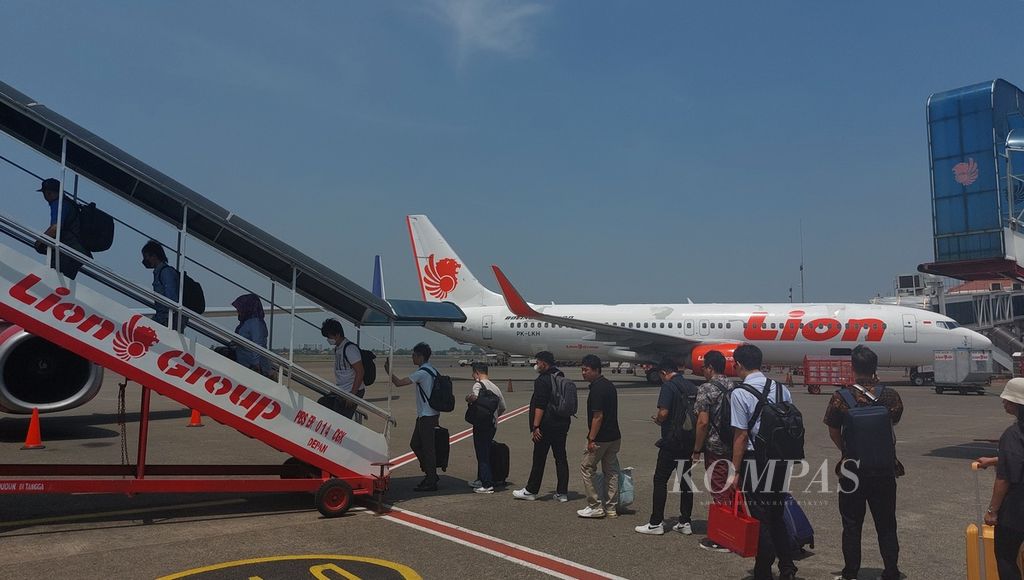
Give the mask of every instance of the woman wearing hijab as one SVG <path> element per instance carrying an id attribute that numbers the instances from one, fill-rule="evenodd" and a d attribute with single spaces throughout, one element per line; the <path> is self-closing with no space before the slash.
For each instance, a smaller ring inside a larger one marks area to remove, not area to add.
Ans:
<path id="1" fill-rule="evenodd" d="M 266 348 L 268 336 L 268 330 L 265 320 L 265 312 L 260 298 L 255 294 L 246 294 L 238 297 L 232 303 L 238 314 L 239 323 L 235 330 L 236 334 Z M 270 376 L 270 368 L 269 361 L 263 356 L 242 347 L 238 347 L 236 353 L 236 361 L 241 364 L 266 376 Z"/>
<path id="2" fill-rule="evenodd" d="M 982 469 L 996 464 L 996 478 L 990 503 L 984 518 L 986 524 L 995 526 L 994 549 L 1000 580 L 1021 580 L 1022 572 L 1018 560 L 1024 538 L 1024 378 L 1014 378 L 1008 382 L 1001 395 L 1004 410 L 1016 419 L 1014 423 L 1006 429 L 999 441 L 997 458 L 980 458 Z"/>

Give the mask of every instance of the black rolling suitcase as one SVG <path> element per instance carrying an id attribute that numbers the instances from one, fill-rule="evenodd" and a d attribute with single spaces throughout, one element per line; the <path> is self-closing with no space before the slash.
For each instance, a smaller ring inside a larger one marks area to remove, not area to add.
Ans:
<path id="1" fill-rule="evenodd" d="M 435 455 L 436 459 L 436 467 L 446 472 L 449 462 L 450 452 L 449 432 L 446 428 L 438 426 L 434 430 Z"/>
<path id="2" fill-rule="evenodd" d="M 490 462 L 494 485 L 500 485 L 505 484 L 509 475 L 510 467 L 510 456 L 508 446 L 502 443 L 492 441 L 490 449 Z"/>

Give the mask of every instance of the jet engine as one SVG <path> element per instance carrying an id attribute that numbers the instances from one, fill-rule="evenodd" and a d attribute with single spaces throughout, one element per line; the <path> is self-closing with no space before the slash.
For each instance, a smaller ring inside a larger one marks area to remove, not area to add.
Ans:
<path id="1" fill-rule="evenodd" d="M 0 320 L 0 411 L 15 414 L 29 414 L 35 406 L 41 413 L 66 410 L 81 406 L 96 396 L 101 386 L 103 378 L 103 368 L 72 352 L 27 332 L 18 326 Z"/>
<path id="2" fill-rule="evenodd" d="M 736 376 L 735 364 L 733 357 L 733 352 L 741 343 L 723 343 L 721 344 L 704 344 L 694 347 L 691 352 L 691 362 L 690 367 L 695 375 L 701 375 L 703 372 L 703 364 L 704 358 L 710 351 L 717 351 L 726 357 L 726 376 Z"/>

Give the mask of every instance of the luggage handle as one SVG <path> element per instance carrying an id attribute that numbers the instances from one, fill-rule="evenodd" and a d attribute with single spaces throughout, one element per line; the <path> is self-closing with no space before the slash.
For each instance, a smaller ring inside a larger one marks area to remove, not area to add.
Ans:
<path id="1" fill-rule="evenodd" d="M 733 508 L 733 515 L 738 517 L 740 515 L 739 511 L 739 507 L 741 503 L 744 505 L 744 509 L 747 517 L 751 517 L 750 513 L 749 508 L 746 504 L 745 499 L 742 492 L 737 488 L 734 495 Z"/>
<path id="2" fill-rule="evenodd" d="M 981 469 L 981 464 L 977 461 L 971 461 L 971 469 L 974 474 L 975 484 L 975 502 L 978 515 L 978 530 L 977 547 L 979 552 L 980 572 L 980 576 L 981 580 L 986 580 L 987 566 L 986 558 L 987 556 L 984 538 L 984 513 L 982 509 L 980 489 L 980 480 L 979 473 Z"/>

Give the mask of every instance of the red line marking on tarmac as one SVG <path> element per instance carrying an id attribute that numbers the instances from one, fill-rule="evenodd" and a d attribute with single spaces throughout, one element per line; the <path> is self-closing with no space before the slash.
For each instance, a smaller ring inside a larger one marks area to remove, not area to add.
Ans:
<path id="1" fill-rule="evenodd" d="M 411 451 L 391 459 L 391 463 L 390 472 L 416 460 L 414 453 Z M 498 424 L 520 415 L 528 411 L 530 405 L 525 405 L 521 407 L 505 413 L 498 418 Z M 452 444 L 462 441 L 472 435 L 472 427 L 450 436 L 449 442 Z"/>
<path id="2" fill-rule="evenodd" d="M 527 567 L 558 578 L 569 579 L 609 579 L 622 580 L 622 578 L 593 568 L 528 548 L 520 545 L 412 512 L 391 507 L 389 512 L 380 517 L 498 557 Z"/>

